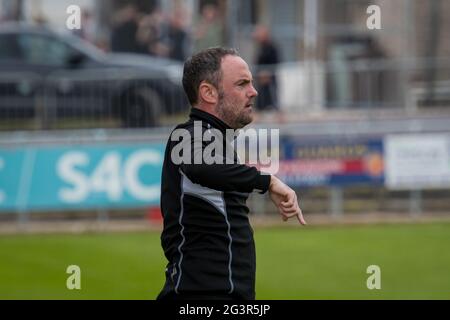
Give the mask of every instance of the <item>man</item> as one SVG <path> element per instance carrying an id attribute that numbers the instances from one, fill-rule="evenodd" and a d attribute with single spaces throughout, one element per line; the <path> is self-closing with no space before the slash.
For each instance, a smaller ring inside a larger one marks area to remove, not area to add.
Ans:
<path id="1" fill-rule="evenodd" d="M 138 26 L 138 22 L 141 18 L 137 7 L 133 4 L 129 4 L 118 12 L 115 18 L 115 25 L 112 30 L 111 35 L 111 52 L 138 53 L 143 53 L 145 49 L 139 42 L 137 38 Z"/>
<path id="2" fill-rule="evenodd" d="M 301 223 L 305 225 L 295 192 L 274 176 L 263 174 L 253 167 L 239 164 L 236 153 L 232 154 L 232 164 L 225 155 L 214 154 L 223 160 L 208 165 L 203 161 L 198 161 L 210 143 L 198 138 L 195 131 L 199 129 L 202 134 L 215 130 L 222 134 L 224 148 L 228 148 L 231 142 L 226 135 L 227 129 L 240 129 L 252 122 L 254 101 L 257 93 L 253 85 L 253 79 L 246 62 L 233 49 L 211 48 L 194 55 L 185 63 L 183 85 L 192 107 L 189 121 L 178 126 L 172 133 L 167 145 L 162 175 L 161 206 L 164 219 L 164 229 L 161 236 L 162 247 L 169 262 L 166 269 L 166 284 L 157 299 L 255 299 L 255 249 L 252 230 L 248 218 L 249 209 L 246 205 L 248 194 L 256 190 L 262 193 L 269 191 L 271 198 L 285 221 L 296 216 Z M 183 154 L 178 156 L 179 150 L 183 150 Z"/>
<path id="3" fill-rule="evenodd" d="M 272 39 L 268 28 L 262 25 L 257 26 L 253 35 L 259 46 L 256 58 L 257 72 L 256 79 L 259 96 L 257 100 L 256 108 L 260 111 L 270 111 L 278 109 L 278 104 L 277 89 L 278 91 L 276 72 L 276 66 L 279 62 L 279 50 Z"/>

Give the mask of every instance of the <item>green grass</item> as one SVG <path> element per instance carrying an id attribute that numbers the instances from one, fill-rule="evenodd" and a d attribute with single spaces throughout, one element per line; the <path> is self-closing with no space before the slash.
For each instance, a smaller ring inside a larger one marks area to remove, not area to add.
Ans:
<path id="1" fill-rule="evenodd" d="M 450 299 L 450 223 L 416 225 L 390 225 L 331 227 L 283 228 L 255 229 L 257 250 L 257 299 Z M 53 235 L 32 235 L 0 236 L 0 299 L 154 299 L 163 285 L 163 273 L 166 262 L 160 248 L 159 233 L 117 234 Z M 66 287 L 66 268 L 70 265 L 78 265 L 81 269 L 81 290 L 69 291 Z M 370 265 L 378 265 L 381 269 L 381 290 L 368 290 L 366 286 L 366 268 Z"/>

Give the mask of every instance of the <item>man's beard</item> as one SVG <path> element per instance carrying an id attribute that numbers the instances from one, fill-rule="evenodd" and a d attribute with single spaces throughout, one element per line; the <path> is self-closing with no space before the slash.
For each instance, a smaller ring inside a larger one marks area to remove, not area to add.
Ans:
<path id="1" fill-rule="evenodd" d="M 240 129 L 251 123 L 253 121 L 253 117 L 244 109 L 239 110 L 236 104 L 231 101 L 227 101 L 224 96 L 223 92 L 219 92 L 219 101 L 216 107 L 217 114 L 218 114 L 220 119 L 223 121 L 233 129 Z"/>

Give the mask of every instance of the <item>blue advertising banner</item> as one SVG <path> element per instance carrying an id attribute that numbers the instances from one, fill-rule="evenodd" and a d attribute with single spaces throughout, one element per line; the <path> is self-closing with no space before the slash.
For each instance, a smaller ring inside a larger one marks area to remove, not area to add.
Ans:
<path id="1" fill-rule="evenodd" d="M 104 145 L 54 146 L 11 148 L 4 148 L 0 150 L 0 211 L 17 211 L 78 209 L 123 208 L 144 207 L 159 204 L 161 173 L 165 146 L 161 144 L 144 144 L 118 145 L 102 144 Z"/>
<path id="2" fill-rule="evenodd" d="M 346 138 L 322 140 L 302 140 L 298 138 L 285 138 L 281 144 L 282 148 L 280 166 L 278 175 L 291 186 L 300 187 L 323 186 L 341 186 L 360 183 L 377 184 L 384 184 L 384 164 L 383 139 L 378 139 Z"/>

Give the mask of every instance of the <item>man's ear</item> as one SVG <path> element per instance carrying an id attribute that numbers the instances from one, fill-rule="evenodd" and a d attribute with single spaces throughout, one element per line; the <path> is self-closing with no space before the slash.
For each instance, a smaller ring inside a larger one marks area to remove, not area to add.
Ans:
<path id="1" fill-rule="evenodd" d="M 213 104 L 217 104 L 218 102 L 218 94 L 217 90 L 214 86 L 204 81 L 200 84 L 199 89 L 199 95 L 200 99 L 208 103 Z"/>

